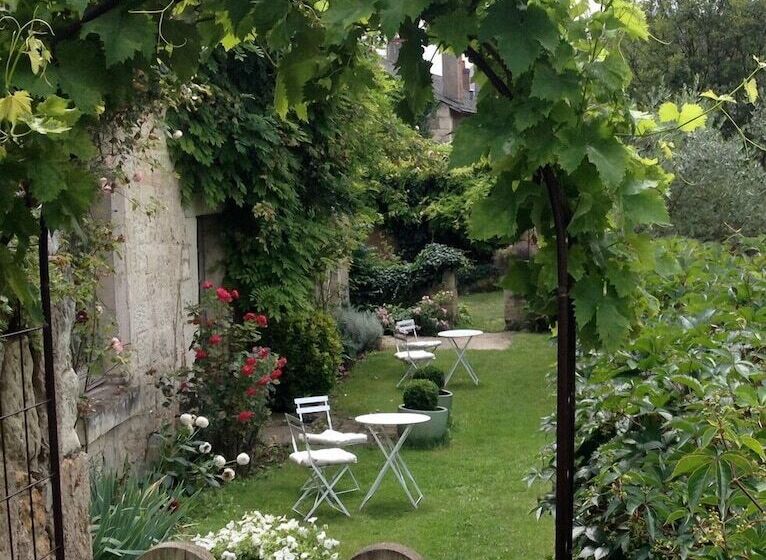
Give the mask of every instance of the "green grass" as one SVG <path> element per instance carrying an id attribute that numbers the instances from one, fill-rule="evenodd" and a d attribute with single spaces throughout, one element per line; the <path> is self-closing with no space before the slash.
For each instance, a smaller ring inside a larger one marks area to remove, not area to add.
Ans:
<path id="1" fill-rule="evenodd" d="M 449 445 L 432 449 L 404 449 L 403 455 L 425 495 L 418 510 L 413 510 L 390 471 L 378 492 L 362 512 L 357 511 L 362 498 L 380 469 L 382 456 L 377 448 L 355 448 L 360 463 L 353 468 L 363 491 L 342 497 L 353 515 L 349 519 L 323 505 L 318 512 L 319 522 L 328 525 L 328 534 L 342 542 L 341 558 L 348 558 L 363 546 L 380 541 L 397 541 L 412 547 L 429 560 L 543 559 L 552 553 L 553 524 L 547 517 L 538 522 L 530 513 L 543 487 L 527 488 L 522 478 L 534 461 L 545 437 L 538 432 L 539 418 L 552 410 L 553 404 L 545 374 L 553 366 L 555 355 L 545 335 L 518 334 L 507 351 L 469 351 L 469 358 L 482 380 L 478 387 L 471 384 L 464 373 L 456 375 L 449 387 L 455 394 L 453 408 L 454 423 Z M 307 473 L 296 465 L 288 464 L 247 480 L 237 480 L 218 491 L 208 492 L 199 511 L 197 532 L 215 530 L 252 509 L 278 514 L 287 514 Z M 401 396 L 394 386 L 403 369 L 388 353 L 373 353 L 353 370 L 351 377 L 335 391 L 334 416 L 349 417 L 372 411 L 395 411 Z M 439 351 L 437 363 L 445 368 L 452 364 L 454 352 Z"/>
<path id="2" fill-rule="evenodd" d="M 499 291 L 478 293 L 460 296 L 460 303 L 465 304 L 467 306 L 471 319 L 468 326 L 487 332 L 499 332 L 505 330 L 503 291 Z"/>

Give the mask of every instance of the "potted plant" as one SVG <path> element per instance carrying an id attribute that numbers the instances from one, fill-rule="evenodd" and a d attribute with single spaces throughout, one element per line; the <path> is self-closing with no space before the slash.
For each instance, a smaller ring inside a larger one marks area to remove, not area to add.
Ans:
<path id="1" fill-rule="evenodd" d="M 412 379 L 426 379 L 432 381 L 439 389 L 437 401 L 438 406 L 446 407 L 451 414 L 453 396 L 452 392 L 445 389 L 445 376 L 444 371 L 437 367 L 432 365 L 429 365 L 417 370 L 413 375 Z"/>
<path id="2" fill-rule="evenodd" d="M 431 381 L 423 379 L 409 381 L 405 386 L 403 393 L 403 404 L 397 409 L 402 413 L 415 413 L 430 416 L 430 421 L 414 425 L 409 437 L 411 442 L 427 442 L 444 439 L 447 431 L 449 412 L 446 408 L 438 405 L 438 386 Z"/>

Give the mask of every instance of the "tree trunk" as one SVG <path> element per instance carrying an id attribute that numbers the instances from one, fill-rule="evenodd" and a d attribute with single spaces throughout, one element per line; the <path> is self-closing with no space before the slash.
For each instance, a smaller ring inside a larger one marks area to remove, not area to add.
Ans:
<path id="1" fill-rule="evenodd" d="M 574 469 L 576 330 L 573 301 L 570 294 L 572 282 L 568 272 L 568 253 L 571 242 L 567 232 L 569 220 L 569 212 L 560 184 L 552 168 L 546 167 L 542 171 L 545 184 L 548 192 L 555 223 L 557 258 L 557 304 L 558 322 L 557 345 L 557 377 L 556 486 L 555 546 L 555 560 L 572 560 L 572 532 L 574 521 Z"/>

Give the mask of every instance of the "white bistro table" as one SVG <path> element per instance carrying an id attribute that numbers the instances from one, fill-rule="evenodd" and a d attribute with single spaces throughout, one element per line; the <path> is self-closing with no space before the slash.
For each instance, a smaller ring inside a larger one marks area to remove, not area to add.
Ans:
<path id="1" fill-rule="evenodd" d="M 412 474 L 400 454 L 401 449 L 414 425 L 429 421 L 430 417 L 424 414 L 408 413 L 373 413 L 359 416 L 355 418 L 356 422 L 366 425 L 385 457 L 385 461 L 376 479 L 364 498 L 360 507 L 360 511 L 372 497 L 379 488 L 384 477 L 389 468 L 392 470 L 406 494 L 415 509 L 424 497 Z M 406 426 L 396 442 L 386 433 L 385 428 L 393 426 Z"/>
<path id="2" fill-rule="evenodd" d="M 465 352 L 472 338 L 485 334 L 482 330 L 466 329 L 457 329 L 453 330 L 440 331 L 437 336 L 450 340 L 457 355 L 457 359 L 445 378 L 445 388 L 457 368 L 461 364 L 476 385 L 479 383 L 479 378 L 475 371 L 468 361 L 465 355 Z M 458 343 L 458 339 L 464 340 L 462 346 Z"/>

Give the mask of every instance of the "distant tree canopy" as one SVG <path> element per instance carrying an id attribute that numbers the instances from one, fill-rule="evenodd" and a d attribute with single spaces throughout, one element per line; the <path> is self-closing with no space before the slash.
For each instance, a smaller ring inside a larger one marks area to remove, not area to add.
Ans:
<path id="1" fill-rule="evenodd" d="M 635 96 L 641 100 L 656 86 L 663 83 L 675 92 L 698 81 L 699 90 L 731 91 L 751 71 L 754 55 L 762 57 L 766 54 L 766 0 L 642 0 L 651 32 L 655 39 L 639 42 L 631 42 L 624 50 L 634 73 L 632 89 Z"/>

